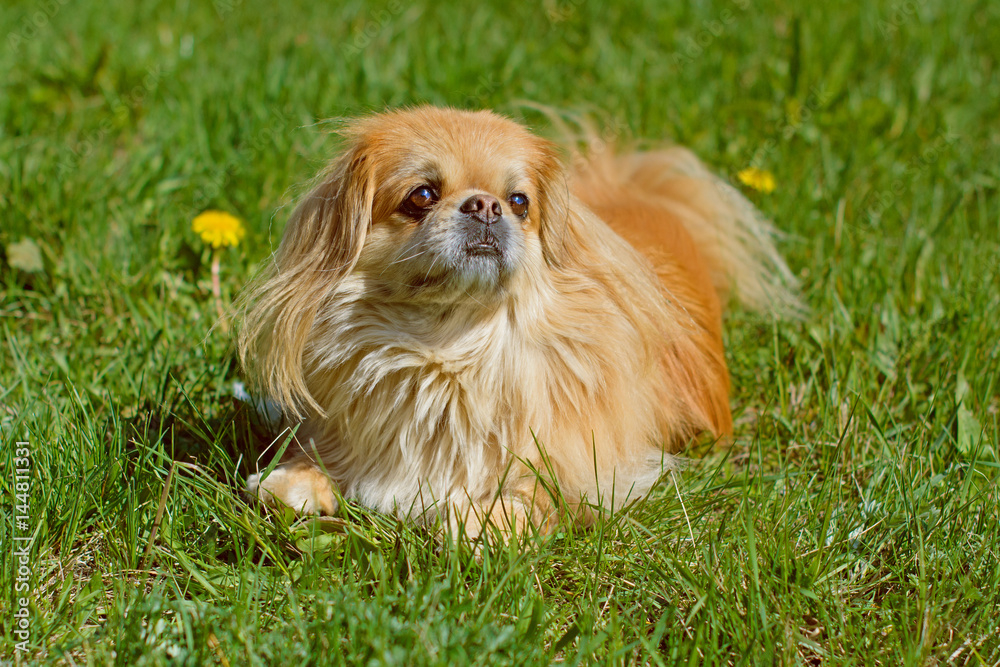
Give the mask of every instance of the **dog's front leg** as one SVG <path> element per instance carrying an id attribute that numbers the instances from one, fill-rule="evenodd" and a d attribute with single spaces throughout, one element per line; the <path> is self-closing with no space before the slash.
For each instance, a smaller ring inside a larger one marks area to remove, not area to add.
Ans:
<path id="1" fill-rule="evenodd" d="M 327 474 L 308 458 L 298 458 L 278 466 L 263 480 L 260 473 L 248 476 L 246 488 L 247 493 L 258 498 L 267 505 L 273 506 L 286 505 L 300 514 L 314 514 L 333 515 L 337 512 L 338 504 L 334 491 L 334 483 Z"/>
<path id="2" fill-rule="evenodd" d="M 535 532 L 546 534 L 551 533 L 556 522 L 556 514 L 550 499 L 543 493 L 534 493 L 506 490 L 487 501 L 456 504 L 452 506 L 449 527 L 454 536 L 463 536 L 467 539 L 474 540 L 487 533 L 498 535 L 504 540 L 509 540 L 512 536 Z"/>

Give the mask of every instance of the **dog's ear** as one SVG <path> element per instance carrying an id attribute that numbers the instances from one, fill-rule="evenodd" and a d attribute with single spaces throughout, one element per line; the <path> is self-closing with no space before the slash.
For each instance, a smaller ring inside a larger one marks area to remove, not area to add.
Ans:
<path id="1" fill-rule="evenodd" d="M 538 154 L 535 163 L 535 175 L 539 196 L 539 236 L 545 261 L 551 267 L 563 266 L 572 250 L 575 230 L 573 205 L 566 171 L 555 144 L 543 139 L 536 139 Z"/>
<path id="2" fill-rule="evenodd" d="M 355 139 L 354 144 L 321 175 L 319 183 L 298 206 L 287 223 L 279 249 L 273 260 L 240 298 L 241 325 L 238 337 L 238 352 L 247 376 L 256 390 L 277 401 L 288 414 L 300 417 L 306 408 L 322 414 L 322 410 L 306 387 L 303 371 L 303 356 L 318 308 L 333 288 L 352 271 L 358 260 L 371 225 L 376 186 L 374 164 L 362 140 Z"/>
<path id="3" fill-rule="evenodd" d="M 568 171 L 555 144 L 539 138 L 540 158 L 536 159 L 535 173 L 539 195 L 540 224 L 539 235 L 544 259 L 550 268 L 566 271 L 583 270 L 593 273 L 607 256 L 616 256 L 617 251 L 610 246 L 619 247 L 625 243 L 614 234 L 590 212 L 584 204 L 572 194 Z"/>
<path id="4" fill-rule="evenodd" d="M 320 182 L 297 207 L 287 224 L 276 259 L 279 272 L 307 270 L 313 273 L 321 272 L 325 274 L 319 284 L 330 286 L 349 274 L 356 263 L 372 221 L 375 185 L 372 161 L 362 143 L 354 146 L 331 165 L 320 178 Z"/>

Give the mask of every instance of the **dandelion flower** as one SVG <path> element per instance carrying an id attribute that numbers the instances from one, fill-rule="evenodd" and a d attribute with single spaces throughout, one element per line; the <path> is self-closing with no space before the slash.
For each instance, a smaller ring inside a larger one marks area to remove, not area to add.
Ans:
<path id="1" fill-rule="evenodd" d="M 240 220 L 226 212 L 209 210 L 195 217 L 192 223 L 192 230 L 199 235 L 204 243 L 212 247 L 212 263 L 211 267 L 212 281 L 212 290 L 221 328 L 224 333 L 229 331 L 228 321 L 222 303 L 220 274 L 221 270 L 221 248 L 238 245 L 245 235 L 245 230 Z"/>
<path id="2" fill-rule="evenodd" d="M 206 211 L 195 217 L 192 223 L 192 230 L 200 236 L 202 241 L 216 249 L 226 246 L 237 246 L 245 235 L 245 229 L 239 219 L 225 212 L 211 210 Z"/>
<path id="3" fill-rule="evenodd" d="M 774 175 L 770 172 L 756 167 L 751 166 L 738 172 L 737 176 L 740 182 L 753 189 L 763 193 L 768 194 L 774 191 L 776 186 Z"/>

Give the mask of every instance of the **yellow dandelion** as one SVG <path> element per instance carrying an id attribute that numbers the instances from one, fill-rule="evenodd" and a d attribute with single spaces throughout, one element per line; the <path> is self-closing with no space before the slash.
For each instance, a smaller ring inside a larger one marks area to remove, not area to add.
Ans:
<path id="1" fill-rule="evenodd" d="M 774 191 L 776 186 L 774 175 L 769 171 L 752 166 L 738 172 L 737 176 L 741 183 L 755 190 L 768 194 Z"/>
<path id="2" fill-rule="evenodd" d="M 224 333 L 229 331 L 228 321 L 222 303 L 220 272 L 221 272 L 221 248 L 238 245 L 245 235 L 245 230 L 240 220 L 226 212 L 210 210 L 197 215 L 192 222 L 192 230 L 199 235 L 204 243 L 212 246 L 212 263 L 211 267 L 212 283 L 212 291 L 219 320 L 220 327 Z"/>
<path id="3" fill-rule="evenodd" d="M 202 241 L 216 249 L 226 246 L 236 246 L 245 237 L 245 230 L 240 220 L 226 212 L 220 211 L 208 210 L 195 217 L 192 223 L 192 230 L 200 236 Z"/>

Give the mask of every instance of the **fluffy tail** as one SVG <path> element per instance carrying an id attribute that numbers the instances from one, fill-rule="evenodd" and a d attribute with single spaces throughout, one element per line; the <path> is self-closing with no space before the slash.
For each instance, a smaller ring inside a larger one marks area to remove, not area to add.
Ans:
<path id="1" fill-rule="evenodd" d="M 733 298 L 746 307 L 788 317 L 803 316 L 805 308 L 800 298 L 797 281 L 774 245 L 779 232 L 742 194 L 709 171 L 692 152 L 679 146 L 661 150 L 615 155 L 608 151 L 601 155 L 590 154 L 586 159 L 584 173 L 593 174 L 595 169 L 605 172 L 601 177 L 614 179 L 640 189 L 664 208 L 674 212 L 705 258 L 723 304 Z"/>
<path id="2" fill-rule="evenodd" d="M 737 190 L 709 171 L 691 151 L 678 147 L 648 151 L 622 152 L 587 120 L 575 119 L 572 127 L 552 110 L 535 106 L 551 119 L 570 150 L 572 187 L 586 202 L 591 198 L 585 193 L 598 193 L 612 189 L 639 195 L 647 202 L 672 213 L 691 237 L 708 265 L 712 280 L 723 304 L 735 300 L 750 309 L 772 313 L 781 317 L 802 317 L 807 311 L 800 297 L 797 281 L 774 245 L 779 234 L 772 224 Z"/>

